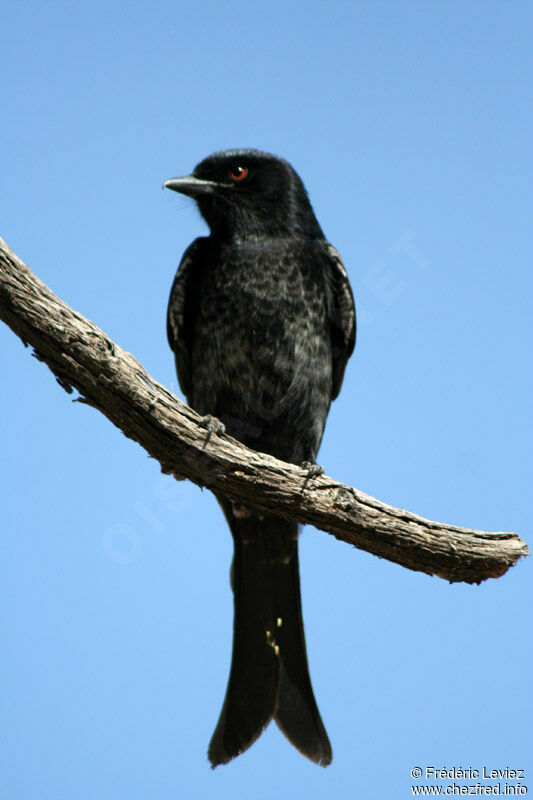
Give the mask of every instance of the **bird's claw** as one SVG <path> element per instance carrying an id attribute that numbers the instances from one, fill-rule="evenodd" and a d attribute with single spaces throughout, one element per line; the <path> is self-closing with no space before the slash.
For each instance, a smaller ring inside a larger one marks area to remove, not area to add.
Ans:
<path id="1" fill-rule="evenodd" d="M 324 474 L 324 467 L 318 464 L 307 461 L 303 461 L 300 465 L 302 469 L 308 470 L 307 471 L 306 481 L 313 477 L 317 477 L 320 475 Z"/>
<path id="2" fill-rule="evenodd" d="M 211 415 L 206 415 L 200 420 L 199 425 L 207 430 L 206 437 L 203 446 L 204 449 L 209 441 L 213 433 L 221 437 L 225 432 L 225 426 L 221 421 Z"/>

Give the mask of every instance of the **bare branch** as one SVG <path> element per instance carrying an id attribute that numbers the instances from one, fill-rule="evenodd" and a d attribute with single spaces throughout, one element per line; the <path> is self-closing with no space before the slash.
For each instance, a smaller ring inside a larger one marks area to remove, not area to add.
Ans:
<path id="1" fill-rule="evenodd" d="M 206 445 L 206 430 L 199 425 L 199 416 L 149 375 L 134 357 L 114 343 L 95 325 L 60 300 L 0 239 L 0 316 L 24 342 L 32 345 L 38 358 L 46 363 L 66 390 L 78 389 L 81 400 L 97 408 L 128 436 L 143 446 L 149 454 L 159 461 L 164 472 L 188 478 L 198 484 L 228 495 L 248 506 L 313 525 L 359 548 L 408 568 L 453 581 L 478 583 L 487 578 L 503 575 L 520 557 L 528 555 L 527 545 L 516 534 L 508 532 L 491 533 L 441 524 L 390 506 L 324 475 L 307 479 L 306 470 L 248 449 L 228 436 L 212 436 Z"/>

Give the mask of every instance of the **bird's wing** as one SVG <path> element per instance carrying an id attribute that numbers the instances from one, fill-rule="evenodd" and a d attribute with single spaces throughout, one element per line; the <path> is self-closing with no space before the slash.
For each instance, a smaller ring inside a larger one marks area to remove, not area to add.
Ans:
<path id="1" fill-rule="evenodd" d="M 190 278 L 199 262 L 201 249 L 202 238 L 195 240 L 186 250 L 181 260 L 171 288 L 167 311 L 167 335 L 170 347 L 174 351 L 178 378 L 181 389 L 187 398 L 191 393 L 190 347 L 191 335 L 189 314 L 187 313 L 192 301 L 190 285 Z"/>
<path id="2" fill-rule="evenodd" d="M 332 244 L 326 243 L 326 248 L 329 269 L 328 274 L 331 292 L 330 297 L 330 306 L 328 310 L 332 348 L 333 369 L 332 376 L 332 401 L 338 396 L 342 385 L 344 373 L 347 362 L 355 347 L 356 333 L 356 316 L 354 300 L 346 270 L 339 254 Z"/>

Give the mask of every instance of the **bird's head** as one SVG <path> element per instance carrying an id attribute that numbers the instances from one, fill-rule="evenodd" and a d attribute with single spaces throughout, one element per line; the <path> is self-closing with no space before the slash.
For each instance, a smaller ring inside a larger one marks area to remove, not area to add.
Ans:
<path id="1" fill-rule="evenodd" d="M 163 186 L 194 198 L 211 231 L 219 236 L 300 235 L 313 238 L 322 238 L 323 234 L 315 217 L 304 186 L 298 175 L 286 161 L 274 155 L 251 149 L 240 149 L 217 152 L 209 156 L 197 165 L 190 176 L 169 179 Z"/>

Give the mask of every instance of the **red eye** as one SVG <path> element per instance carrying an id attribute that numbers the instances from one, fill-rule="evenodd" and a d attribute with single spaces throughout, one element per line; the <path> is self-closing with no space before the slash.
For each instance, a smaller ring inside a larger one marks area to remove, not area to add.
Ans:
<path id="1" fill-rule="evenodd" d="M 241 181 L 246 177 L 248 173 L 248 169 L 241 165 L 236 165 L 230 169 L 230 176 L 232 180 L 237 181 Z"/>

